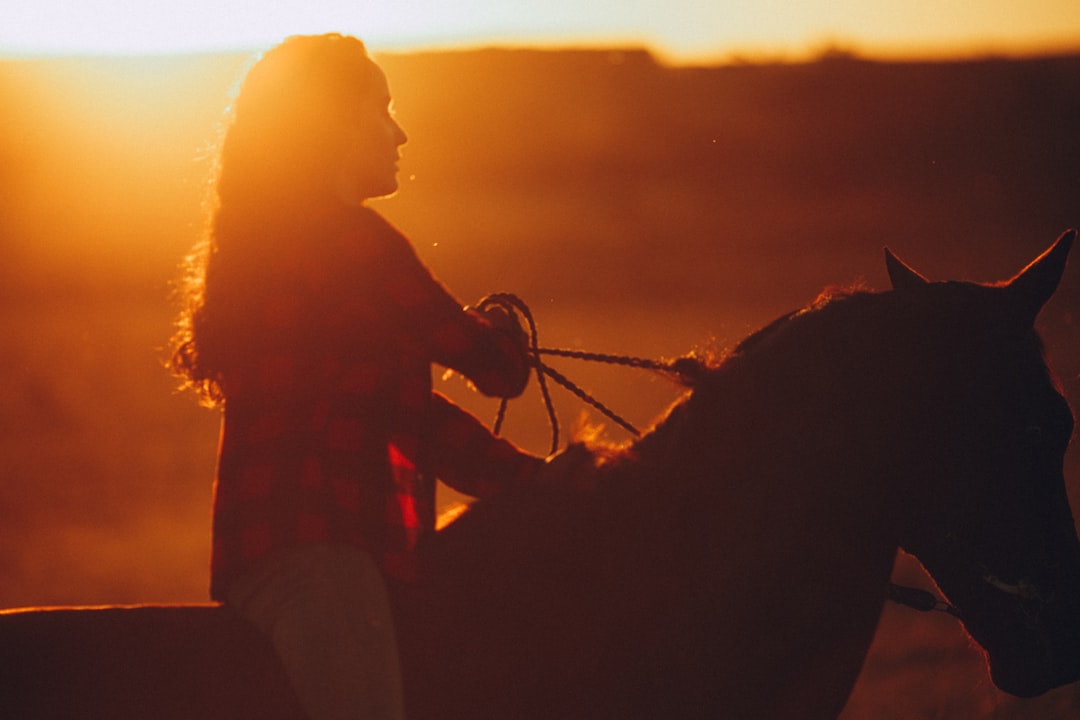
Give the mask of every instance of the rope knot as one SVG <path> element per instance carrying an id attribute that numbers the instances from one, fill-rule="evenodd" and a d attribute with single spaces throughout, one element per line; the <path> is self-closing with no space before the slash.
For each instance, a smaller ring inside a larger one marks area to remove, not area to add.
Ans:
<path id="1" fill-rule="evenodd" d="M 709 368 L 705 361 L 695 356 L 683 356 L 670 363 L 670 370 L 679 377 L 680 381 L 685 385 L 692 388 L 698 386 L 707 374 Z"/>

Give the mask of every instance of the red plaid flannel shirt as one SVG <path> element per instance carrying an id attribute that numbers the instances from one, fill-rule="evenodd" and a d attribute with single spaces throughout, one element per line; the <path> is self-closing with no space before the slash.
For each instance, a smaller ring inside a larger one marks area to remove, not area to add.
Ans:
<path id="1" fill-rule="evenodd" d="M 541 461 L 494 435 L 474 417 L 431 389 L 431 362 L 447 366 L 469 377 L 481 392 L 495 396 L 519 395 L 529 374 L 520 344 L 473 311 L 465 310 L 419 261 L 407 239 L 375 212 L 361 208 L 334 232 L 333 263 L 302 262 L 291 290 L 275 291 L 260 318 L 252 318 L 256 336 L 263 336 L 256 359 L 226 374 L 224 418 L 215 486 L 210 594 L 218 600 L 231 579 L 276 550 L 301 543 L 343 541 L 367 548 L 388 574 L 407 581 L 415 577 L 414 551 L 421 536 L 434 528 L 435 476 L 466 494 L 484 498 L 508 483 L 531 479 Z"/>

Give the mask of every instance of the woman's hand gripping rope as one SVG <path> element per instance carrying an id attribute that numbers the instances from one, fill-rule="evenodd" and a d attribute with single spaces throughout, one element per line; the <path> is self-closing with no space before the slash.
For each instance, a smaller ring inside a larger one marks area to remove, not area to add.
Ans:
<path id="1" fill-rule="evenodd" d="M 541 358 L 542 354 L 661 371 L 677 375 L 684 382 L 691 385 L 705 373 L 705 364 L 694 357 L 683 357 L 671 362 L 569 350 L 551 349 L 539 347 L 536 323 L 527 305 L 517 296 L 506 293 L 497 293 L 486 296 L 478 302 L 477 308 L 486 315 L 494 311 L 509 316 L 522 334 L 526 334 L 519 320 L 523 318 L 528 328 L 527 341 L 530 364 L 537 369 L 537 381 L 544 401 L 552 431 L 551 454 L 555 454 L 559 446 L 559 432 L 558 421 L 545 378 L 550 377 L 580 399 L 593 407 L 635 436 L 640 436 L 640 431 L 557 371 L 544 363 Z M 504 420 L 508 401 L 503 399 L 492 430 L 498 435 Z"/>

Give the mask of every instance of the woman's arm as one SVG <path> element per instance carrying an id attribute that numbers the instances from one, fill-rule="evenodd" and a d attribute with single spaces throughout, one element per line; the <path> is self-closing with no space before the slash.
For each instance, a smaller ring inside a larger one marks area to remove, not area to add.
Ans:
<path id="1" fill-rule="evenodd" d="M 371 328 L 374 321 L 384 330 L 390 341 L 431 361 L 460 372 L 472 381 L 481 392 L 489 396 L 514 397 L 521 394 L 526 386 L 530 369 L 525 336 L 512 318 L 498 316 L 499 310 L 485 313 L 463 308 L 461 304 L 421 261 L 406 238 L 378 215 L 370 212 L 370 236 L 363 232 L 343 238 L 343 254 L 348 256 L 348 265 L 355 269 L 351 283 L 363 285 L 361 296 L 345 306 L 358 322 L 353 325 Z"/>
<path id="2" fill-rule="evenodd" d="M 490 497 L 506 487 L 531 481 L 544 463 L 543 459 L 525 452 L 509 441 L 494 435 L 480 420 L 435 391 L 432 395 L 428 419 L 430 461 L 435 475 L 446 484 L 462 493 L 479 498 Z"/>

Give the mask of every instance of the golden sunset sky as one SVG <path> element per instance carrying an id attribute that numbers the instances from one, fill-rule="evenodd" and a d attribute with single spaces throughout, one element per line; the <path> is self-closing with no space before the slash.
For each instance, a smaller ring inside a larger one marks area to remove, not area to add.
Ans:
<path id="1" fill-rule="evenodd" d="M 184 0 L 178 3 L 143 0 L 36 0 L 29 2 L 6 2 L 0 12 L 0 56 L 68 54 L 141 54 L 262 48 L 294 33 L 338 31 L 362 36 L 375 51 L 468 47 L 478 45 L 645 45 L 671 61 L 688 62 L 719 60 L 736 55 L 751 57 L 796 57 L 834 46 L 880 57 L 917 56 L 934 58 L 989 53 L 1022 54 L 1080 50 L 1080 2 L 1073 0 L 629 0 Z"/>

